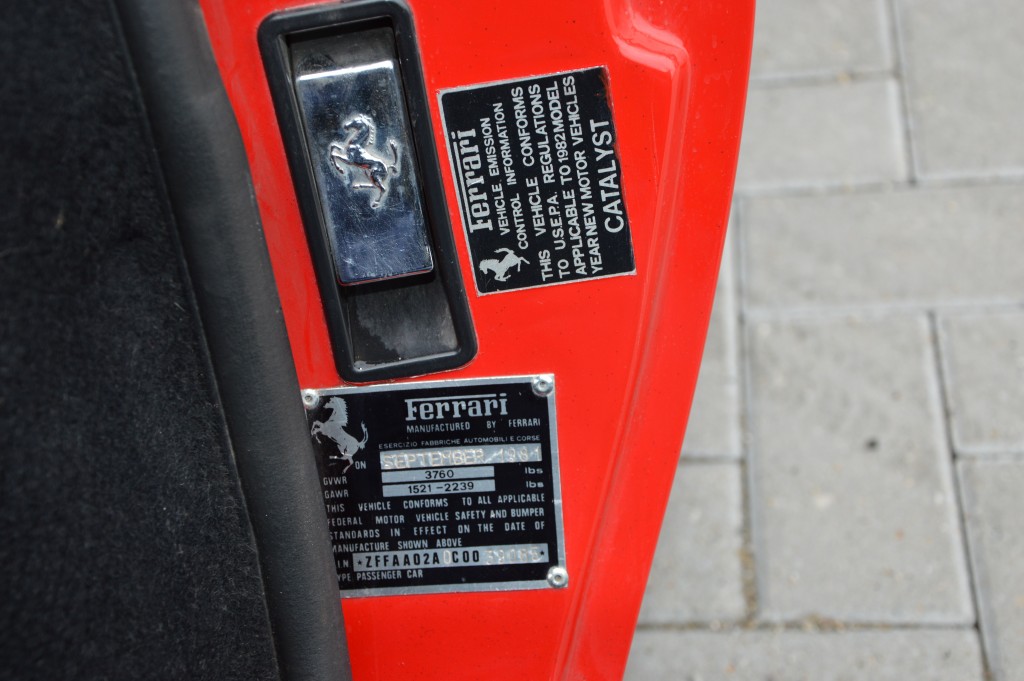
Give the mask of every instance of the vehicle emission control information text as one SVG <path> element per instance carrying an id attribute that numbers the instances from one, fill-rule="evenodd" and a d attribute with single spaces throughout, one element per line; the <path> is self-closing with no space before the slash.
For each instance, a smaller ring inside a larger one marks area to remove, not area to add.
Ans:
<path id="1" fill-rule="evenodd" d="M 313 391 L 305 399 L 342 596 L 549 588 L 549 570 L 565 567 L 557 457 L 554 376 L 538 376 L 457 380 Z"/>
<path id="2" fill-rule="evenodd" d="M 615 128 L 609 104 L 606 69 L 594 68 L 445 90 L 439 96 L 449 156 L 459 198 L 459 207 L 473 263 L 477 290 L 483 294 L 634 273 L 635 267 Z"/>

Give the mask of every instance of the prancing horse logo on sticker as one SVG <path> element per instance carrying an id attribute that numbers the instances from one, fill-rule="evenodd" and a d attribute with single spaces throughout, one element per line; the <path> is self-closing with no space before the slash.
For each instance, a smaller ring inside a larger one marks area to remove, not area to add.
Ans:
<path id="1" fill-rule="evenodd" d="M 314 421 L 311 430 L 311 434 L 319 443 L 325 437 L 334 443 L 338 450 L 339 455 L 328 455 L 328 462 L 334 463 L 340 460 L 347 464 L 343 470 L 342 475 L 353 465 L 355 454 L 364 448 L 368 440 L 368 434 L 364 421 L 361 425 L 363 433 L 362 439 L 358 440 L 344 429 L 348 424 L 348 412 L 345 400 L 339 397 L 331 397 L 327 402 L 324 408 L 332 411 L 328 419 L 324 421 Z"/>
<path id="2" fill-rule="evenodd" d="M 371 208 L 378 208 L 388 192 L 391 178 L 399 173 L 399 155 L 398 144 L 392 139 L 387 140 L 392 158 L 389 164 L 383 154 L 374 148 L 377 130 L 372 118 L 363 114 L 356 114 L 343 123 L 342 129 L 347 134 L 342 142 L 334 142 L 329 145 L 329 152 L 333 165 L 343 175 L 351 173 L 351 187 L 357 189 L 368 189 L 376 191 L 376 197 L 371 203 Z M 361 174 L 363 182 L 356 182 Z"/>
<path id="3" fill-rule="evenodd" d="M 495 280 L 503 282 L 508 281 L 508 271 L 514 267 L 519 273 L 521 264 L 530 264 L 529 261 L 522 257 L 517 255 L 511 250 L 507 248 L 500 248 L 495 251 L 496 256 L 502 253 L 506 254 L 499 259 L 495 258 L 482 259 L 479 264 L 479 270 L 483 273 L 492 272 L 495 276 Z"/>

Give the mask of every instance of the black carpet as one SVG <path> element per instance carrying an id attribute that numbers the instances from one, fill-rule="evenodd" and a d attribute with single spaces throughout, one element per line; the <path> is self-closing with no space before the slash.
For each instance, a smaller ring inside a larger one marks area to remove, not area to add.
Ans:
<path id="1" fill-rule="evenodd" d="M 105 1 L 37 1 L 0 4 L 0 296 L 0 676 L 25 679 L 273 679 L 277 671 L 256 553 L 193 307 L 189 297 L 142 110 L 111 8 Z"/>

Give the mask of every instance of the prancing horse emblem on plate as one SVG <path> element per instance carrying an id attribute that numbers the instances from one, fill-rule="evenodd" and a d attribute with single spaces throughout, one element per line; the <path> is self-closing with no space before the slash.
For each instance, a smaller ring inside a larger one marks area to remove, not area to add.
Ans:
<path id="1" fill-rule="evenodd" d="M 335 396 L 329 399 L 324 408 L 332 411 L 330 417 L 323 421 L 318 420 L 313 422 L 310 434 L 319 441 L 325 437 L 334 443 L 338 450 L 339 455 L 329 455 L 328 460 L 332 463 L 342 461 L 347 464 L 341 474 L 346 473 L 353 464 L 355 454 L 364 448 L 368 440 L 368 434 L 365 423 L 361 423 L 362 431 L 362 439 L 358 440 L 345 430 L 348 424 L 348 413 L 345 399 Z"/>
<path id="2" fill-rule="evenodd" d="M 387 146 L 390 150 L 391 158 L 390 163 L 381 151 L 375 148 L 377 131 L 372 118 L 363 114 L 357 114 L 345 121 L 341 127 L 346 136 L 341 143 L 336 142 L 330 143 L 329 152 L 334 166 L 341 174 L 350 176 L 350 186 L 355 189 L 366 189 L 374 191 L 376 195 L 371 204 L 371 208 L 378 208 L 387 194 L 391 178 L 399 173 L 399 145 L 392 139 L 387 139 Z"/>

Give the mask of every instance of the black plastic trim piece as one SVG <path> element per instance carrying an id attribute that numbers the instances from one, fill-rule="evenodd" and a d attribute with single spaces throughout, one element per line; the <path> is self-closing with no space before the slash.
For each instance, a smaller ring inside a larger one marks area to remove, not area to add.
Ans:
<path id="1" fill-rule="evenodd" d="M 281 679 L 329 681 L 351 679 L 331 546 L 315 463 L 296 376 L 240 134 L 213 57 L 201 12 L 195 0 L 116 0 L 116 4 L 142 94 L 203 325 L 232 447 L 257 544 Z"/>
<path id="2" fill-rule="evenodd" d="M 411 13 L 405 4 L 397 0 L 357 0 L 343 5 L 311 7 L 274 15 L 265 20 L 259 30 L 259 42 L 308 239 L 339 373 L 346 381 L 365 382 L 413 376 L 454 369 L 466 364 L 477 354 L 477 343 L 446 203 Z M 292 86 L 288 39 L 327 36 L 334 31 L 367 29 L 387 26 L 394 31 L 413 139 L 421 171 L 420 175 L 434 249 L 435 269 L 443 284 L 457 339 L 457 348 L 451 352 L 361 367 L 355 362 L 347 328 L 342 292 L 336 281 L 330 252 L 322 227 L 313 174 L 306 159 L 306 147 L 296 95 Z"/>

